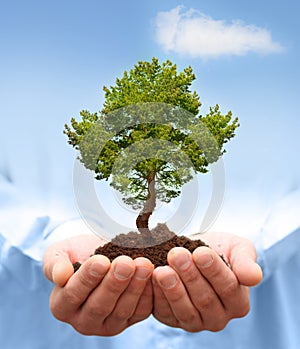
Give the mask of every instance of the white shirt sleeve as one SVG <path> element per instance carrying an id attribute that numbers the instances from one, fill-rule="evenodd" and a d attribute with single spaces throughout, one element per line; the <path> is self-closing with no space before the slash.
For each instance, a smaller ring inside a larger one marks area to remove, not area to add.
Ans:
<path id="1" fill-rule="evenodd" d="M 274 206 L 264 224 L 260 232 L 260 237 L 258 241 L 257 247 L 259 258 L 259 262 L 262 266 L 264 272 L 265 278 L 269 277 L 276 270 L 285 263 L 297 253 L 299 253 L 300 241 L 300 190 L 292 191 Z"/>
<path id="2" fill-rule="evenodd" d="M 300 226 L 300 190 L 297 190 L 290 193 L 286 196 L 274 206 L 269 215 L 265 223 L 262 228 L 261 235 L 261 247 L 264 249 L 268 249 L 278 241 L 281 240 L 298 229 Z"/>

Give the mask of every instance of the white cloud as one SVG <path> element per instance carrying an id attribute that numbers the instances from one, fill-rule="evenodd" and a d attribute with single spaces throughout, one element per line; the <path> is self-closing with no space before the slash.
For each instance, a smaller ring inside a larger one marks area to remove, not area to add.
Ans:
<path id="1" fill-rule="evenodd" d="M 229 23 L 223 20 L 216 20 L 194 9 L 184 10 L 183 6 L 179 6 L 169 11 L 158 13 L 155 21 L 156 39 L 158 43 L 164 50 L 195 57 L 207 58 L 228 55 L 236 55 L 240 56 L 252 52 L 265 54 L 281 52 L 283 49 L 282 45 L 272 40 L 271 34 L 268 30 L 252 25 L 248 25 L 239 20 L 235 20 Z"/>

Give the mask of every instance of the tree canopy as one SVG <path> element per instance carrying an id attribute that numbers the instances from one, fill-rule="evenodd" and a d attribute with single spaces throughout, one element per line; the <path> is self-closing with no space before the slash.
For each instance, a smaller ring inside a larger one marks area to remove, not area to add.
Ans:
<path id="1" fill-rule="evenodd" d="M 122 78 L 117 78 L 114 86 L 104 87 L 105 101 L 101 112 L 93 113 L 85 110 L 80 113 L 82 121 L 71 120 L 71 126 L 65 125 L 65 133 L 68 137 L 70 144 L 80 151 L 79 157 L 87 169 L 94 170 L 97 180 L 111 179 L 111 185 L 123 194 L 124 201 L 136 208 L 142 209 L 137 220 L 138 229 L 148 229 L 148 220 L 155 207 L 157 198 L 166 203 L 180 194 L 182 185 L 192 179 L 195 173 L 207 173 L 209 164 L 215 162 L 225 151 L 224 146 L 235 134 L 235 130 L 239 126 L 237 118 L 232 119 L 232 112 L 222 114 L 218 105 L 211 107 L 209 113 L 203 117 L 199 112 L 201 105 L 199 96 L 195 91 L 191 91 L 191 86 L 195 76 L 191 67 L 187 67 L 181 72 L 177 72 L 177 66 L 168 60 L 160 64 L 157 58 L 153 58 L 151 62 L 138 62 L 129 72 L 125 71 Z"/>

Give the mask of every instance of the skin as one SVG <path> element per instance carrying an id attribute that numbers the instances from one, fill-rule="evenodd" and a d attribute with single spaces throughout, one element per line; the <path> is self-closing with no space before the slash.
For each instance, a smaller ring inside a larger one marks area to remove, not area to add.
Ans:
<path id="1" fill-rule="evenodd" d="M 172 327 L 179 327 L 191 332 L 196 332 L 204 330 L 219 331 L 223 329 L 231 319 L 245 316 L 249 311 L 250 307 L 249 298 L 249 287 L 258 284 L 262 278 L 262 272 L 259 266 L 255 263 L 256 254 L 251 241 L 229 234 L 210 233 L 200 237 L 214 248 L 202 247 L 198 248 L 191 254 L 188 250 L 178 247 L 171 250 L 168 255 L 169 266 L 159 267 L 154 270 L 152 278 L 154 293 L 154 307 L 153 314 L 160 321 Z M 219 253 L 223 255 L 230 267 L 227 266 L 219 256 Z"/>
<path id="2" fill-rule="evenodd" d="M 59 320 L 69 323 L 79 332 L 86 335 L 113 336 L 137 322 L 144 320 L 152 313 L 160 322 L 173 327 L 178 327 L 191 332 L 196 332 L 204 330 L 221 331 L 231 319 L 245 316 L 250 309 L 249 298 L 249 287 L 258 284 L 262 278 L 262 272 L 259 266 L 255 263 L 256 257 L 255 249 L 250 241 L 230 234 L 208 233 L 199 237 L 213 248 L 199 247 L 192 254 L 184 248 L 173 248 L 168 255 L 168 266 L 154 268 L 151 262 L 145 258 L 132 259 L 127 256 L 120 256 L 111 263 L 106 257 L 100 255 L 89 257 L 94 250 L 103 242 L 95 236 L 80 236 L 58 242 L 49 247 L 44 256 L 44 273 L 55 285 L 50 297 L 50 308 L 54 316 Z M 78 260 L 82 262 L 81 267 L 74 275 L 72 263 Z M 230 267 L 221 260 L 219 254 L 223 255 Z"/>
<path id="3" fill-rule="evenodd" d="M 119 333 L 133 324 L 146 318 L 151 314 L 153 294 L 150 279 L 154 268 L 151 262 L 145 258 L 138 258 L 133 260 L 127 256 L 117 257 L 111 264 L 107 257 L 100 255 L 89 257 L 101 242 L 96 236 L 79 236 L 53 244 L 47 249 L 44 259 L 44 272 L 47 278 L 55 283 L 50 299 L 50 308 L 53 314 L 58 320 L 69 323 L 79 332 L 85 335 L 111 336 Z M 82 261 L 82 267 L 74 274 L 72 264 L 76 261 Z"/>

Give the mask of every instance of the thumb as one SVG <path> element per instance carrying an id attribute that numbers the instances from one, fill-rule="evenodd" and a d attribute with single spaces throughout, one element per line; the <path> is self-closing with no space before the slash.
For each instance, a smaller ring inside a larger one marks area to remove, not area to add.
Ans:
<path id="1" fill-rule="evenodd" d="M 74 273 L 74 270 L 68 254 L 64 251 L 60 250 L 53 245 L 45 252 L 43 267 L 44 273 L 47 278 L 54 283 L 59 286 L 64 286 L 69 279 Z"/>
<path id="2" fill-rule="evenodd" d="M 253 246 L 249 244 L 245 246 L 236 246 L 235 251 L 231 251 L 233 252 L 230 259 L 230 262 L 232 270 L 235 274 L 238 279 L 240 284 L 246 286 L 254 286 L 260 283 L 263 277 L 262 269 L 256 262 L 256 254 L 255 250 Z"/>

